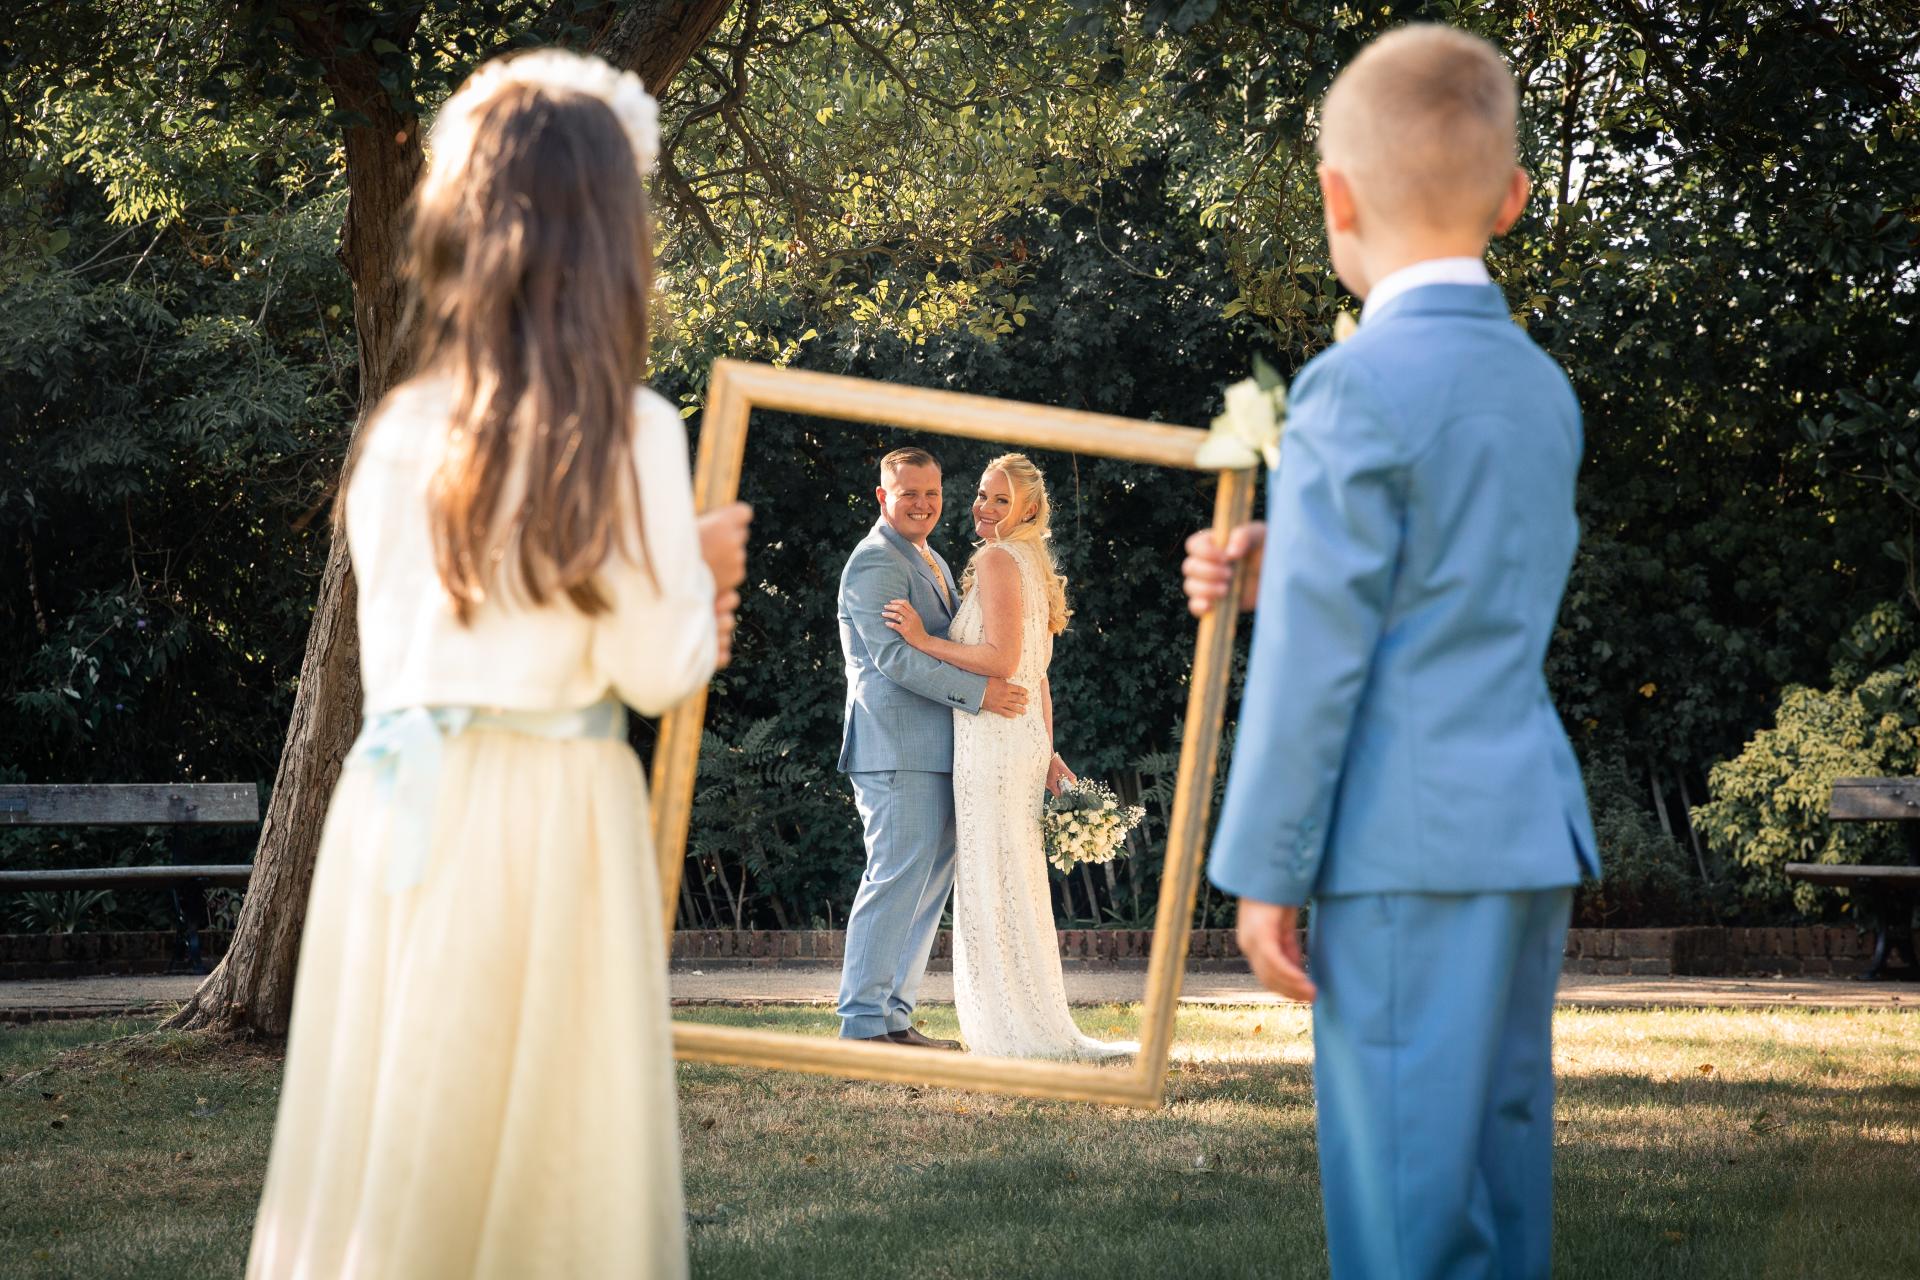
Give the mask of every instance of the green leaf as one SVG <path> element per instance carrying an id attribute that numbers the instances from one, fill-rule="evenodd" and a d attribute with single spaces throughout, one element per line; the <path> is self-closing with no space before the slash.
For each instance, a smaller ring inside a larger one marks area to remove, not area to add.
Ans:
<path id="1" fill-rule="evenodd" d="M 1285 380 L 1273 366 L 1259 353 L 1254 353 L 1251 361 L 1253 378 L 1262 391 L 1271 391 L 1285 386 Z"/>

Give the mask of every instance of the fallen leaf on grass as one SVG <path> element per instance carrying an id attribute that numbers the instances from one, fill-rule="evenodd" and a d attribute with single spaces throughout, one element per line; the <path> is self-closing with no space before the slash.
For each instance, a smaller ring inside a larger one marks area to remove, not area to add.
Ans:
<path id="1" fill-rule="evenodd" d="M 810 1166 L 814 1166 L 819 1163 L 817 1155 L 808 1154 L 803 1157 L 803 1164 Z"/>
<path id="2" fill-rule="evenodd" d="M 65 1114 L 50 1121 L 50 1127 L 57 1129 L 63 1129 L 68 1118 Z"/>
<path id="3" fill-rule="evenodd" d="M 704 1131 L 711 1131 L 716 1125 L 716 1120 L 711 1117 L 700 1120 L 699 1127 Z"/>
<path id="4" fill-rule="evenodd" d="M 1684 1242 L 1687 1238 L 1685 1233 L 1673 1230 L 1670 1230 L 1663 1233 L 1665 1239 L 1670 1242 L 1677 1243 Z"/>

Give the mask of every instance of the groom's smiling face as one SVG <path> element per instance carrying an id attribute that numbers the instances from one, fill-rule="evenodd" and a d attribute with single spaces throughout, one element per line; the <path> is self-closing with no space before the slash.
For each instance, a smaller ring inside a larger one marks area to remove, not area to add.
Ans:
<path id="1" fill-rule="evenodd" d="M 939 522 L 943 505 L 940 469 L 935 465 L 909 465 L 899 465 L 883 475 L 883 482 L 876 492 L 883 516 L 896 531 L 915 544 L 923 544 Z"/>

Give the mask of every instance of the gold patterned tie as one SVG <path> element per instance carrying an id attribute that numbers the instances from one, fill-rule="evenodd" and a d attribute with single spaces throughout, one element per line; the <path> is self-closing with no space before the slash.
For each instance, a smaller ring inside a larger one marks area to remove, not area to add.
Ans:
<path id="1" fill-rule="evenodd" d="M 946 586 L 944 577 L 930 550 L 924 545 L 920 545 L 917 549 L 933 576 L 942 601 L 951 610 L 952 602 Z"/>

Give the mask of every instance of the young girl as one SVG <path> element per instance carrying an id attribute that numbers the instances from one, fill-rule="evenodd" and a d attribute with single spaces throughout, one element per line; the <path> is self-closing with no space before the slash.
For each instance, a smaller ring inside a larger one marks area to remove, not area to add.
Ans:
<path id="1" fill-rule="evenodd" d="M 574 55 L 543 50 L 486 65 L 445 105 L 429 138 L 430 164 L 417 195 L 409 261 L 420 294 L 420 373 L 390 394 L 367 424 L 343 486 L 344 527 L 357 577 L 366 726 L 348 759 L 327 818 L 308 907 L 278 1124 L 249 1264 L 250 1277 L 680 1276 L 686 1264 L 660 903 L 642 772 L 626 740 L 624 704 L 657 715 L 703 684 L 725 655 L 744 565 L 745 509 L 695 522 L 679 416 L 639 382 L 646 358 L 652 246 L 643 180 L 655 153 L 654 105 L 635 77 Z"/>

